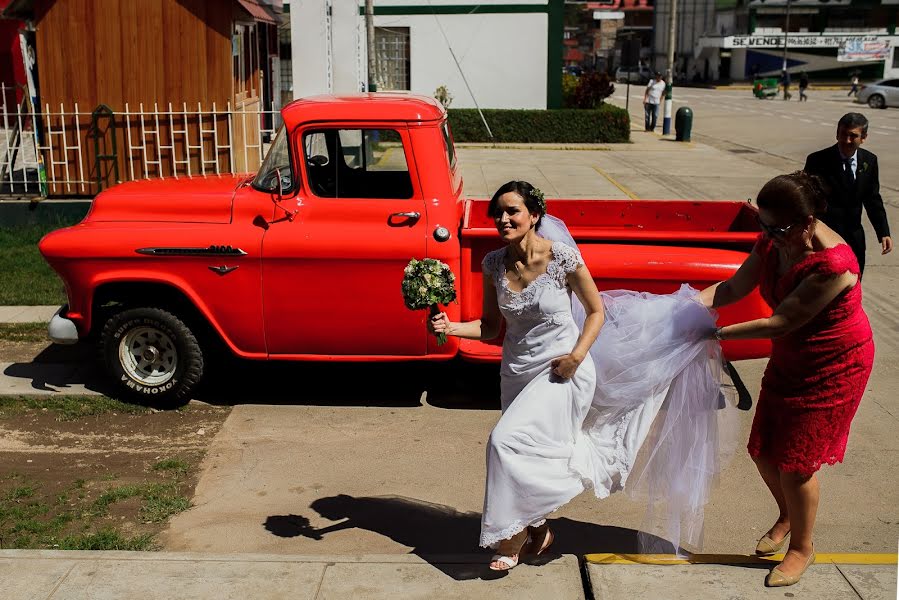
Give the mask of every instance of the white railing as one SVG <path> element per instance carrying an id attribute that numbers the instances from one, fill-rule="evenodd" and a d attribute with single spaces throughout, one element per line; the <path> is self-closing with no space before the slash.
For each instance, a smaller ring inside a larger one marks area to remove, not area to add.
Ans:
<path id="1" fill-rule="evenodd" d="M 17 194 L 52 196 L 93 195 L 102 189 L 122 181 L 163 177 L 199 177 L 253 171 L 257 169 L 281 121 L 277 111 L 246 107 L 193 104 L 125 104 L 123 108 L 95 119 L 92 111 L 86 111 L 75 102 L 70 107 L 45 105 L 36 114 L 27 102 L 15 103 L 15 89 L 0 85 L 0 127 L 0 195 Z"/>

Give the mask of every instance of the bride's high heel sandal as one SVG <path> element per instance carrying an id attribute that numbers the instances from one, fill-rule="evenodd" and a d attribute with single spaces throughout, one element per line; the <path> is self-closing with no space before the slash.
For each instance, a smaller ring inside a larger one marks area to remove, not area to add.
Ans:
<path id="1" fill-rule="evenodd" d="M 547 552 L 554 542 L 554 535 L 547 523 L 537 527 L 528 527 L 531 541 L 526 551 L 523 552 L 537 556 Z"/>
<path id="2" fill-rule="evenodd" d="M 525 529 L 510 538 L 501 542 L 497 550 L 497 554 L 493 555 L 489 568 L 494 571 L 506 571 L 510 570 L 519 564 L 522 553 L 526 546 L 531 540 L 528 529 Z M 492 563 L 499 563 L 505 566 L 497 567 Z"/>

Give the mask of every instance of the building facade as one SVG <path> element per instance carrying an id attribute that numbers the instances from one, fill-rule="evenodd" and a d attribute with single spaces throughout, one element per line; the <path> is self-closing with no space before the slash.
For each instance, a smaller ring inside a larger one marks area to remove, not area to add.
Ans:
<path id="1" fill-rule="evenodd" d="M 769 0 L 717 0 L 716 29 L 698 38 L 694 51 L 696 58 L 718 65 L 721 78 L 739 80 L 781 73 L 785 61 L 791 75 L 804 71 L 815 80 L 846 81 L 854 73 L 867 80 L 899 76 L 899 60 L 895 48 L 899 43 L 896 28 L 899 17 L 899 0 Z"/>
<path id="2" fill-rule="evenodd" d="M 562 44 L 564 0 L 374 0 L 376 68 L 373 80 L 369 82 L 364 7 L 364 0 L 305 0 L 290 2 L 294 98 L 324 93 L 352 93 L 374 88 L 379 91 L 402 90 L 433 96 L 441 86 L 452 96 L 452 108 L 555 108 L 561 105 Z"/>

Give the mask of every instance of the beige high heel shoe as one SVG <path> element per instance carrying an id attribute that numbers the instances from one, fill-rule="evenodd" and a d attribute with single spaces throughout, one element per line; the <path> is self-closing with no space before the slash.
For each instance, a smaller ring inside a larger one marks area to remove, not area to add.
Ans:
<path id="1" fill-rule="evenodd" d="M 492 556 L 489 568 L 494 571 L 506 571 L 510 570 L 519 564 L 523 552 L 525 548 L 530 541 L 530 536 L 527 528 L 509 538 L 509 539 L 501 541 L 496 553 Z M 495 562 L 501 563 L 505 567 L 495 567 L 491 564 Z"/>
<path id="2" fill-rule="evenodd" d="M 765 581 L 766 586 L 771 587 L 779 587 L 790 586 L 798 583 L 801 577 L 809 567 L 815 562 L 816 555 L 814 549 L 809 556 L 805 565 L 802 570 L 797 574 L 792 576 L 788 576 L 783 573 L 776 567 L 770 572 Z"/>
<path id="3" fill-rule="evenodd" d="M 790 532 L 788 531 L 784 536 L 780 542 L 774 542 L 767 532 L 758 542 L 755 552 L 756 555 L 761 556 L 766 556 L 776 554 L 782 550 L 786 544 Z"/>

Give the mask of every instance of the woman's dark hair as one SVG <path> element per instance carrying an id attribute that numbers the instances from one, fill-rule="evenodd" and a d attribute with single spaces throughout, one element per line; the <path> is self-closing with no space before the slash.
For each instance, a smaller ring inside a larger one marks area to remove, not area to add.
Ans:
<path id="1" fill-rule="evenodd" d="M 757 197 L 758 207 L 790 218 L 795 222 L 799 222 L 810 216 L 821 217 L 827 209 L 827 202 L 828 190 L 821 178 L 803 171 L 797 171 L 792 173 L 777 176 L 766 183 L 760 191 Z"/>
<path id="2" fill-rule="evenodd" d="M 535 229 L 539 228 L 542 218 L 546 211 L 545 204 L 542 193 L 531 184 L 525 181 L 509 181 L 498 189 L 492 197 L 488 205 L 487 212 L 488 216 L 492 218 L 497 214 L 499 198 L 505 194 L 513 191 L 521 197 L 530 214 L 538 214 L 538 220 Z"/>

